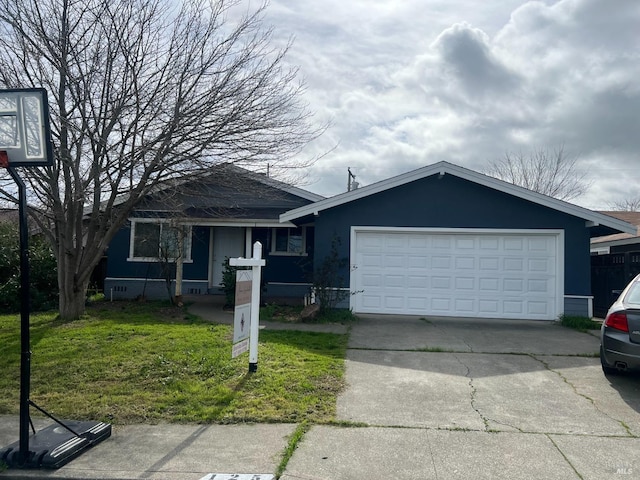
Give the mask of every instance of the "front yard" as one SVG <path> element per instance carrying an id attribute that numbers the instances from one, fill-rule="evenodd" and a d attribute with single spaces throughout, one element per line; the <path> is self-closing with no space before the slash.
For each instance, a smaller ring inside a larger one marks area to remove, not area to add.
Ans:
<path id="1" fill-rule="evenodd" d="M 63 418 L 102 420 L 118 424 L 169 422 L 229 423 L 236 422 L 322 422 L 332 420 L 335 414 L 336 398 L 344 383 L 344 359 L 347 342 L 347 335 L 292 331 L 260 331 L 258 373 L 248 374 L 248 353 L 231 360 L 232 326 L 209 323 L 187 313 L 184 309 L 157 303 L 107 302 L 91 305 L 82 321 L 60 322 L 55 312 L 31 314 L 31 347 L 32 351 L 31 400 L 54 415 Z M 0 316 L 0 407 L 0 414 L 18 414 L 19 405 L 20 322 L 18 314 Z"/>

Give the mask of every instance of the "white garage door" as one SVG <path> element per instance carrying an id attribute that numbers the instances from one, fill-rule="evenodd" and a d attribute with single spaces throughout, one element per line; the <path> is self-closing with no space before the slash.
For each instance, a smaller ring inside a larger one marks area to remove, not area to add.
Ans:
<path id="1" fill-rule="evenodd" d="M 368 229 L 364 227 L 353 227 L 351 251 L 351 289 L 356 292 L 352 297 L 351 304 L 355 312 L 495 318 L 540 319 L 551 320 L 558 317 L 563 275 L 559 252 L 562 236 L 559 231 L 519 231 L 494 233 L 482 230 L 464 230 L 446 231 L 403 229 Z"/>

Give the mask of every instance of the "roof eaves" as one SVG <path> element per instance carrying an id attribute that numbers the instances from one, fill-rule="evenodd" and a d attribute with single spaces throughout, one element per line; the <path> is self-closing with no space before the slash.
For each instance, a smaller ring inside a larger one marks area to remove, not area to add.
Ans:
<path id="1" fill-rule="evenodd" d="M 312 214 L 316 215 L 323 210 L 331 208 L 411 182 L 437 174 L 441 175 L 450 174 L 529 201 L 544 206 L 581 218 L 589 222 L 589 226 L 603 225 L 623 232 L 635 234 L 636 230 L 635 226 L 616 218 L 538 193 L 516 185 L 447 162 L 441 161 L 388 179 L 305 206 L 280 214 L 280 222 L 291 221 Z"/>

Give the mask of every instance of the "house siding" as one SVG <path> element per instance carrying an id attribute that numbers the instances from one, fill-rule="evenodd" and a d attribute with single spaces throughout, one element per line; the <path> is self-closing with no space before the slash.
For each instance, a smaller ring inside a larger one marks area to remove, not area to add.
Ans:
<path id="1" fill-rule="evenodd" d="M 129 222 L 121 228 L 112 241 L 106 255 L 107 259 L 106 276 L 104 283 L 104 291 L 107 298 L 120 299 L 130 299 L 142 297 L 151 298 L 164 298 L 168 296 L 161 265 L 158 261 L 145 262 L 128 260 L 129 256 L 131 232 L 131 224 Z M 309 285 L 313 264 L 313 250 L 314 240 L 313 229 L 309 230 L 307 241 L 308 255 L 294 256 L 271 255 L 271 228 L 253 228 L 252 243 L 259 241 L 263 244 L 263 257 L 266 261 L 266 265 L 262 272 L 262 282 L 265 287 L 263 291 L 266 298 L 296 297 L 301 300 L 309 291 Z M 192 237 L 191 262 L 183 263 L 183 294 L 223 294 L 221 289 L 209 289 L 209 246 L 211 230 L 208 226 L 193 226 Z M 170 264 L 171 278 L 175 279 L 175 264 Z M 172 281 L 172 292 L 176 284 Z"/>
<path id="2" fill-rule="evenodd" d="M 451 175 L 440 178 L 436 175 L 425 178 L 322 211 L 315 221 L 315 262 L 316 268 L 330 252 L 332 240 L 336 237 L 340 238 L 339 255 L 348 259 L 350 250 L 350 226 L 470 228 L 520 229 L 562 229 L 565 233 L 565 276 L 564 294 L 590 296 L 589 233 L 584 220 Z M 347 266 L 341 273 L 343 287 L 348 287 L 349 273 Z"/>

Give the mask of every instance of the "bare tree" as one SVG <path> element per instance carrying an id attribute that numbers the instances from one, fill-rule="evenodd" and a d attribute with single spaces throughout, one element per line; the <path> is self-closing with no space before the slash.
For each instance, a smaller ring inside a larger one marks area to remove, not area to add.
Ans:
<path id="1" fill-rule="evenodd" d="M 528 154 L 507 152 L 503 158 L 495 161 L 491 161 L 485 171 L 489 175 L 497 178 L 558 199 L 567 201 L 578 197 L 585 193 L 590 184 L 585 173 L 580 172 L 577 163 L 578 157 L 565 154 L 563 145 L 553 150 L 540 148 Z"/>
<path id="2" fill-rule="evenodd" d="M 60 315 L 70 320 L 84 314 L 85 293 L 91 273 L 113 236 L 142 197 L 167 180 L 198 176 L 220 162 L 235 162 L 253 169 L 268 168 L 273 176 L 281 168 L 302 167 L 291 158 L 323 130 L 312 127 L 309 111 L 301 100 L 303 86 L 297 79 L 297 70 L 285 68 L 283 59 L 289 46 L 279 51 L 270 47 L 271 31 L 262 26 L 265 5 L 231 22 L 231 12 L 238 0 L 183 0 L 181 4 L 167 0 L 0 0 L 0 88 L 45 87 L 49 93 L 55 154 L 54 167 L 21 171 L 34 195 L 32 216 L 48 237 L 57 255 L 60 292 Z M 11 185 L 0 186 L 0 196 L 16 200 Z"/>
<path id="3" fill-rule="evenodd" d="M 615 211 L 623 211 L 636 212 L 640 211 L 640 195 L 634 197 L 623 199 L 623 200 L 610 203 L 609 206 L 610 210 Z"/>

